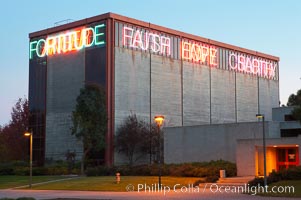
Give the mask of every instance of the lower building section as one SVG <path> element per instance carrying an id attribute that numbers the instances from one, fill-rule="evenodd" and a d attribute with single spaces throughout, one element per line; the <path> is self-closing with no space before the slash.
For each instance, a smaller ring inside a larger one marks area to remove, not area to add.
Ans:
<path id="1" fill-rule="evenodd" d="M 262 122 L 251 122 L 247 123 L 222 124 L 212 125 L 208 125 L 185 127 L 164 128 L 164 155 L 165 163 L 174 163 L 201 162 L 220 159 L 229 161 L 237 164 L 237 176 L 262 176 L 264 173 L 263 133 Z M 265 122 L 266 150 L 266 158 L 267 174 L 276 171 L 294 166 L 300 165 L 300 159 L 299 147 L 301 144 L 301 137 L 281 137 L 280 122 Z"/>
<path id="2" fill-rule="evenodd" d="M 279 139 L 275 138 L 266 140 L 267 143 L 266 148 L 266 167 L 267 175 L 273 171 L 277 171 L 291 167 L 300 165 L 300 160 L 299 147 L 301 144 L 301 138 L 299 137 L 297 138 L 283 138 Z M 238 140 L 237 147 L 236 159 L 238 174 L 240 176 L 247 176 L 251 175 L 258 176 L 264 176 L 264 155 L 263 151 L 262 140 Z"/>

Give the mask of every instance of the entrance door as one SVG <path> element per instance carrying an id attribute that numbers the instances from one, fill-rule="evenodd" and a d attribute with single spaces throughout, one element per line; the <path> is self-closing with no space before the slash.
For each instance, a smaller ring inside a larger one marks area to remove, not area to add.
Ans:
<path id="1" fill-rule="evenodd" d="M 288 169 L 290 167 L 299 165 L 299 154 L 298 147 L 288 147 L 286 148 L 277 148 L 277 171 L 284 169 Z"/>

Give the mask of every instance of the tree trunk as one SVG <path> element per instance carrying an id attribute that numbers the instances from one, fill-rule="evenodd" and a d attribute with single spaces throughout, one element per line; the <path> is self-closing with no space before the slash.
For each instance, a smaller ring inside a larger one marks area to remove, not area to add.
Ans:
<path id="1" fill-rule="evenodd" d="M 84 176 L 84 167 L 85 155 L 85 151 L 82 156 L 81 167 L 81 175 Z"/>
<path id="2" fill-rule="evenodd" d="M 91 149 L 86 149 L 83 153 L 82 157 L 81 166 L 81 175 L 84 176 L 85 175 L 84 172 L 84 166 L 85 158 L 88 153 L 90 150 Z"/>

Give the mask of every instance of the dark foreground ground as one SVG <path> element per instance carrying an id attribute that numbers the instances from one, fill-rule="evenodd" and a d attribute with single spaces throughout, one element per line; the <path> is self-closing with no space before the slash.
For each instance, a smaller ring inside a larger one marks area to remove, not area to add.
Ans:
<path id="1" fill-rule="evenodd" d="M 196 192 L 191 191 L 186 192 L 176 191 L 171 191 L 165 194 L 165 196 L 163 192 L 115 192 L 102 192 L 80 191 L 73 191 L 51 190 L 16 190 L 8 189 L 6 190 L 0 190 L 0 198 L 4 198 L 33 197 L 37 199 L 46 199 L 69 200 L 73 199 L 80 200 L 87 199 L 91 200 L 95 199 L 108 200 L 110 199 L 115 200 L 119 199 L 122 200 L 141 200 L 145 199 L 149 200 L 164 199 L 183 199 L 187 200 L 200 199 L 220 199 L 225 200 L 229 199 L 248 200 L 267 200 L 271 199 L 276 200 L 281 199 L 296 200 L 301 198 L 265 197 L 254 195 L 255 196 L 250 195 L 233 193 L 214 193 L 209 190 L 207 190 Z"/>

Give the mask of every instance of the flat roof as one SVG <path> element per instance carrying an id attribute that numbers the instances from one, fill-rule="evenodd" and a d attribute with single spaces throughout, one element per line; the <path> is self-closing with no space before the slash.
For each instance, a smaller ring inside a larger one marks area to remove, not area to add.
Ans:
<path id="1" fill-rule="evenodd" d="M 198 41 L 214 45 L 218 47 L 226 48 L 237 51 L 265 58 L 276 61 L 278 61 L 281 59 L 279 57 L 248 49 L 232 45 L 202 37 L 183 32 L 168 28 L 154 24 L 135 19 L 109 12 L 107 13 L 92 17 L 65 24 L 35 32 L 29 33 L 29 38 L 33 38 L 46 35 L 74 28 L 80 26 L 86 25 L 91 23 L 107 19 L 117 20 L 122 22 L 129 23 L 146 28 L 152 29 L 169 34 L 182 37 L 189 39 Z"/>

